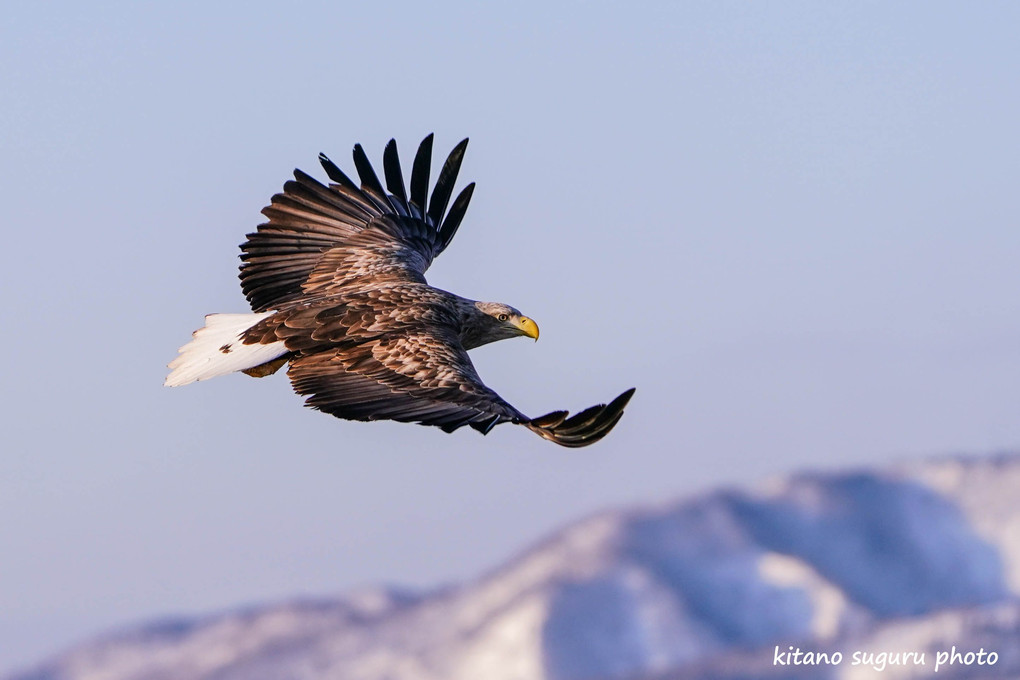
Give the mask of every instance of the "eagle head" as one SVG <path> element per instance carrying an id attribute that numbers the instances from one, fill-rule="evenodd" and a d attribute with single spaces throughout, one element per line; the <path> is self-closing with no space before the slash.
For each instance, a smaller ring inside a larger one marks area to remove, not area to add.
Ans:
<path id="1" fill-rule="evenodd" d="M 525 336 L 538 340 L 539 330 L 537 324 L 514 307 L 502 303 L 490 302 L 474 302 L 474 309 L 464 320 L 461 336 L 464 347 L 469 349 L 500 340 L 520 336 Z"/>

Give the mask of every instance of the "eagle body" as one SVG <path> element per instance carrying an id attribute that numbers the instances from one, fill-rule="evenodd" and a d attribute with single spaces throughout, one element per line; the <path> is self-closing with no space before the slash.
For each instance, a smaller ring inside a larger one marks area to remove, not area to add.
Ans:
<path id="1" fill-rule="evenodd" d="M 261 378 L 289 364 L 288 377 L 308 406 L 347 420 L 387 420 L 438 426 L 449 433 L 465 425 L 485 433 L 501 422 L 522 424 L 543 437 L 565 446 L 583 446 L 602 439 L 618 421 L 634 389 L 628 390 L 607 405 L 594 406 L 572 417 L 562 410 L 532 420 L 482 383 L 466 351 L 494 341 L 520 336 L 538 339 L 538 325 L 518 310 L 503 303 L 474 301 L 430 286 L 423 275 L 433 259 L 447 247 L 462 219 L 475 185 L 469 184 L 446 210 L 468 140 L 461 142 L 446 161 L 430 198 L 426 199 L 432 142 L 431 134 L 419 145 L 407 194 L 393 139 L 384 152 L 385 190 L 358 144 L 353 153 L 361 181 L 360 188 L 323 154 L 319 159 L 334 184 L 324 185 L 299 170 L 263 212 L 269 219 L 242 244 L 241 284 L 254 312 L 250 314 L 211 314 L 174 361 L 165 384 L 175 386 L 238 371 Z"/>

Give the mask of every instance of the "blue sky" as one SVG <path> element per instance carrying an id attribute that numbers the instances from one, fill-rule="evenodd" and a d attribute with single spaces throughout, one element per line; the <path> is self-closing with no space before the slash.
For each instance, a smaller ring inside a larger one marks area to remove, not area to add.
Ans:
<path id="1" fill-rule="evenodd" d="M 987 452 L 1020 445 L 1020 271 L 1017 5 L 1009 3 L 660 3 L 569 2 L 554 5 L 309 3 L 26 4 L 8 9 L 0 29 L 0 167 L 5 207 L 3 449 L 0 459 L 0 670 L 24 664 L 91 634 L 153 616 L 196 613 L 298 595 L 325 595 L 372 582 L 426 587 L 475 575 L 570 519 L 620 504 L 653 502 L 716 485 L 744 484 L 800 468 L 844 468 L 952 452 Z M 207 312 L 245 310 L 236 275 L 238 245 L 295 166 L 315 173 L 320 150 L 349 170 L 349 148 L 361 141 L 377 164 L 390 136 L 408 153 L 430 131 L 442 155 L 464 136 L 472 137 L 461 179 L 479 184 L 457 239 L 429 272 L 432 284 L 472 298 L 506 301 L 539 321 L 542 340 L 501 342 L 473 353 L 486 383 L 527 413 L 589 406 L 633 385 L 639 390 L 618 430 L 596 447 L 568 452 L 508 425 L 486 437 L 392 424 L 345 423 L 303 408 L 282 375 L 259 381 L 236 375 L 174 390 L 161 387 L 166 364 Z"/>

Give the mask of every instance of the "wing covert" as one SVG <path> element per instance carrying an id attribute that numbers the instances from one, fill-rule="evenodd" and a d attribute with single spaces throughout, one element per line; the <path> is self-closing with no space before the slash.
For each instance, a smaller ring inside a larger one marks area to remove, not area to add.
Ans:
<path id="1" fill-rule="evenodd" d="M 465 351 L 451 338 L 436 329 L 423 329 L 406 335 L 378 338 L 344 350 L 329 350 L 299 357 L 291 362 L 288 374 L 297 393 L 306 396 L 306 405 L 341 418 L 364 421 L 386 419 L 437 426 L 449 432 L 468 424 L 484 433 L 500 422 L 524 422 L 527 418 L 482 383 Z"/>

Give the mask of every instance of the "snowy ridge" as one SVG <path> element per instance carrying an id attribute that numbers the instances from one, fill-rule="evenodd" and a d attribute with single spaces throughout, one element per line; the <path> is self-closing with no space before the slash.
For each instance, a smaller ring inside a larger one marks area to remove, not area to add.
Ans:
<path id="1" fill-rule="evenodd" d="M 927 651 L 926 667 L 888 666 L 881 678 L 1002 678 L 1020 675 L 1020 456 L 977 459 L 944 459 L 880 472 L 793 476 L 750 491 L 725 490 L 658 508 L 608 512 L 570 526 L 496 570 L 464 586 L 418 597 L 387 591 L 360 592 L 338 601 L 291 603 L 136 629 L 83 645 L 10 680 L 310 680 L 679 680 L 689 678 L 829 678 L 847 680 L 875 677 L 875 668 L 849 665 L 788 667 L 773 664 L 776 644 L 820 651 Z M 995 666 L 946 666 L 933 676 L 934 653 L 946 646 L 983 646 L 999 654 Z"/>

